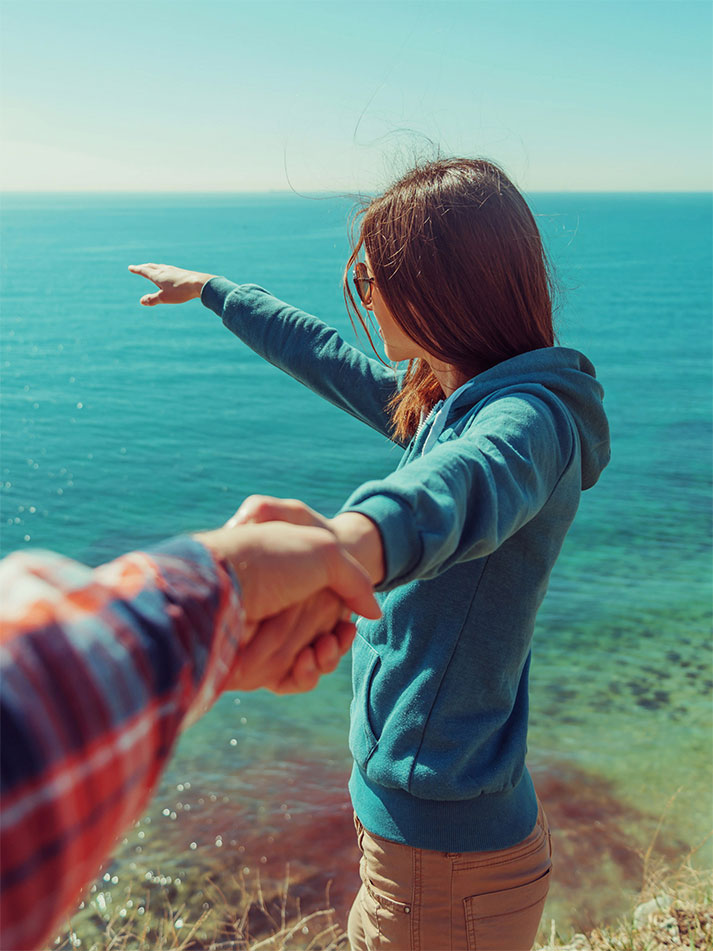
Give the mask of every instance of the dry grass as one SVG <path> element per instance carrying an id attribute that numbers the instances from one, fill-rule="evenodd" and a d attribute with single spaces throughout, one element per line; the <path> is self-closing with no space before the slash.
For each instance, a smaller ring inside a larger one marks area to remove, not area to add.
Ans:
<path id="1" fill-rule="evenodd" d="M 236 912 L 216 884 L 212 885 L 213 894 L 206 910 L 192 920 L 185 906 L 167 909 L 164 902 L 159 913 L 151 913 L 149 894 L 134 901 L 128 893 L 121 902 L 114 901 L 108 906 L 101 892 L 81 905 L 80 912 L 51 947 L 60 951 L 329 951 L 348 951 L 347 936 L 337 922 L 335 909 L 328 907 L 304 916 L 299 910 L 299 903 L 289 899 L 289 877 L 285 878 L 281 896 L 267 902 L 258 881 L 252 900 L 245 902 L 242 912 Z"/>
<path id="2" fill-rule="evenodd" d="M 696 869 L 692 863 L 694 857 L 711 837 L 712 833 L 690 851 L 678 868 L 674 870 L 658 864 L 654 857 L 655 847 L 670 809 L 684 787 L 680 787 L 669 800 L 659 819 L 655 832 L 642 858 L 643 862 L 642 886 L 638 900 L 629 917 L 612 927 L 592 930 L 587 934 L 579 934 L 563 942 L 557 934 L 555 921 L 551 922 L 550 943 L 539 947 L 537 951 L 670 951 L 713 951 L 713 872 Z"/>
<path id="3" fill-rule="evenodd" d="M 564 941 L 557 935 L 555 921 L 551 922 L 551 934 L 549 944 L 540 947 L 537 951 L 685 951 L 713 951 L 713 873 L 694 869 L 688 864 L 675 872 L 666 874 L 661 870 L 649 875 L 638 902 L 628 918 L 609 928 L 595 929 L 587 934 L 578 934 Z"/>
<path id="4" fill-rule="evenodd" d="M 134 901 L 128 893 L 120 901 L 116 895 L 100 892 L 89 898 L 53 946 L 58 951 L 250 951 L 349 951 L 348 938 L 338 922 L 327 891 L 325 908 L 304 916 L 298 902 L 289 893 L 289 865 L 280 894 L 265 898 L 259 878 L 250 892 L 241 876 L 234 881 L 244 898 L 239 902 L 229 899 L 215 883 L 209 883 L 211 900 L 202 904 L 202 912 L 190 911 L 184 904 L 176 908 L 165 891 L 153 894 L 159 906 L 151 913 L 149 892 Z M 696 870 L 691 861 L 707 839 L 692 850 L 678 869 L 672 870 L 657 865 L 653 857 L 655 844 L 664 822 L 666 809 L 643 859 L 643 880 L 639 898 L 629 917 L 613 927 L 598 929 L 563 939 L 557 933 L 556 922 L 552 920 L 549 942 L 538 947 L 540 951 L 713 951 L 713 872 Z"/>
<path id="5" fill-rule="evenodd" d="M 348 951 L 347 936 L 336 920 L 334 909 L 328 908 L 306 915 L 293 915 L 288 909 L 288 887 L 286 883 L 278 906 L 267 904 L 258 886 L 253 903 L 238 916 L 219 904 L 219 895 L 209 909 L 193 922 L 183 919 L 183 908 L 178 908 L 169 916 L 155 918 L 147 911 L 139 917 L 136 906 L 124 915 L 126 904 L 105 917 L 103 937 L 89 941 L 70 927 L 55 946 L 60 951 L 206 951 Z M 556 922 L 552 921 L 550 941 L 538 951 L 713 951 L 713 875 L 686 866 L 667 876 L 661 870 L 650 875 L 636 908 L 628 919 L 611 928 L 599 929 L 564 940 L 557 935 Z M 256 921 L 261 937 L 252 933 Z"/>

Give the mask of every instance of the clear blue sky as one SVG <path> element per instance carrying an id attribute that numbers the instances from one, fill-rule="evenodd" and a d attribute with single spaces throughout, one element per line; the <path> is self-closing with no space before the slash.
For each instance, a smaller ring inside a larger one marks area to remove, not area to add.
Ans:
<path id="1" fill-rule="evenodd" d="M 367 190 L 381 187 L 428 138 L 450 154 L 484 155 L 498 160 L 526 190 L 709 190 L 712 185 L 712 81 L 713 5 L 707 0 L 561 0 L 484 0 L 427 2 L 195 0 L 1 0 L 3 189 L 196 190 Z"/>

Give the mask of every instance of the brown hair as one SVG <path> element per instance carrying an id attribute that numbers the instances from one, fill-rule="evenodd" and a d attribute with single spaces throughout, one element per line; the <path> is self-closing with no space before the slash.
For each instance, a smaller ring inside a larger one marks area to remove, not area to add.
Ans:
<path id="1" fill-rule="evenodd" d="M 483 159 L 439 159 L 413 169 L 358 213 L 361 223 L 359 237 L 347 264 L 344 285 L 346 303 L 369 335 L 367 326 L 346 278 L 364 246 L 378 290 L 397 324 L 408 336 L 431 355 L 455 367 L 464 381 L 504 360 L 524 352 L 554 345 L 549 266 L 536 223 L 526 201 L 500 168 Z M 427 412 L 444 395 L 427 362 L 411 359 L 401 388 L 390 404 L 395 438 L 404 440 L 415 432 L 422 412 Z"/>

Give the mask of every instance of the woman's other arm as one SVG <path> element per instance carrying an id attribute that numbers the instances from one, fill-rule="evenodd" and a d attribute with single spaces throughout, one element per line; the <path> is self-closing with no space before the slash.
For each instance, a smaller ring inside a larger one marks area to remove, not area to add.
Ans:
<path id="1" fill-rule="evenodd" d="M 237 285 L 227 279 L 202 272 L 188 271 L 167 265 L 144 264 L 128 266 L 131 272 L 145 277 L 157 285 L 158 291 L 140 298 L 145 307 L 163 303 L 182 303 L 200 297 L 204 305 L 221 317 L 225 326 L 259 355 L 341 409 L 391 439 L 391 422 L 386 407 L 398 388 L 398 377 L 395 371 L 346 342 L 337 331 L 318 319 L 275 298 L 256 284 Z"/>

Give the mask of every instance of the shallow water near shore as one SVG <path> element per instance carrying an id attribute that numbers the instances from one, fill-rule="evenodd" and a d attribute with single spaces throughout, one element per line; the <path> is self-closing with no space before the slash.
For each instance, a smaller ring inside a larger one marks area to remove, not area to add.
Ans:
<path id="1" fill-rule="evenodd" d="M 555 879 L 545 915 L 563 933 L 624 914 L 641 882 L 644 854 L 678 865 L 711 831 L 710 475 L 711 299 L 711 200 L 701 195 L 538 195 L 532 197 L 564 290 L 559 319 L 561 343 L 583 350 L 596 364 L 612 425 L 613 458 L 599 485 L 585 495 L 538 619 L 531 677 L 530 765 L 553 828 Z M 48 547 L 94 564 L 165 536 L 222 522 L 251 491 L 299 497 L 329 515 L 357 484 L 396 465 L 398 450 L 253 356 L 200 304 L 145 310 L 137 305 L 145 283 L 126 271 L 127 264 L 156 259 L 257 283 L 331 322 L 353 341 L 340 290 L 349 202 L 342 199 L 311 201 L 293 196 L 13 196 L 3 199 L 1 543 L 3 554 L 20 547 Z M 147 816 L 125 837 L 97 890 L 118 902 L 129 885 L 134 895 L 169 893 L 199 910 L 215 899 L 215 884 L 236 904 L 259 873 L 265 895 L 280 894 L 288 863 L 293 894 L 307 910 L 332 902 L 344 918 L 358 878 L 347 785 L 348 662 L 307 697 L 278 698 L 262 693 L 223 696 L 211 713 L 183 736 Z M 710 841 L 696 852 L 696 862 L 711 866 Z"/>

